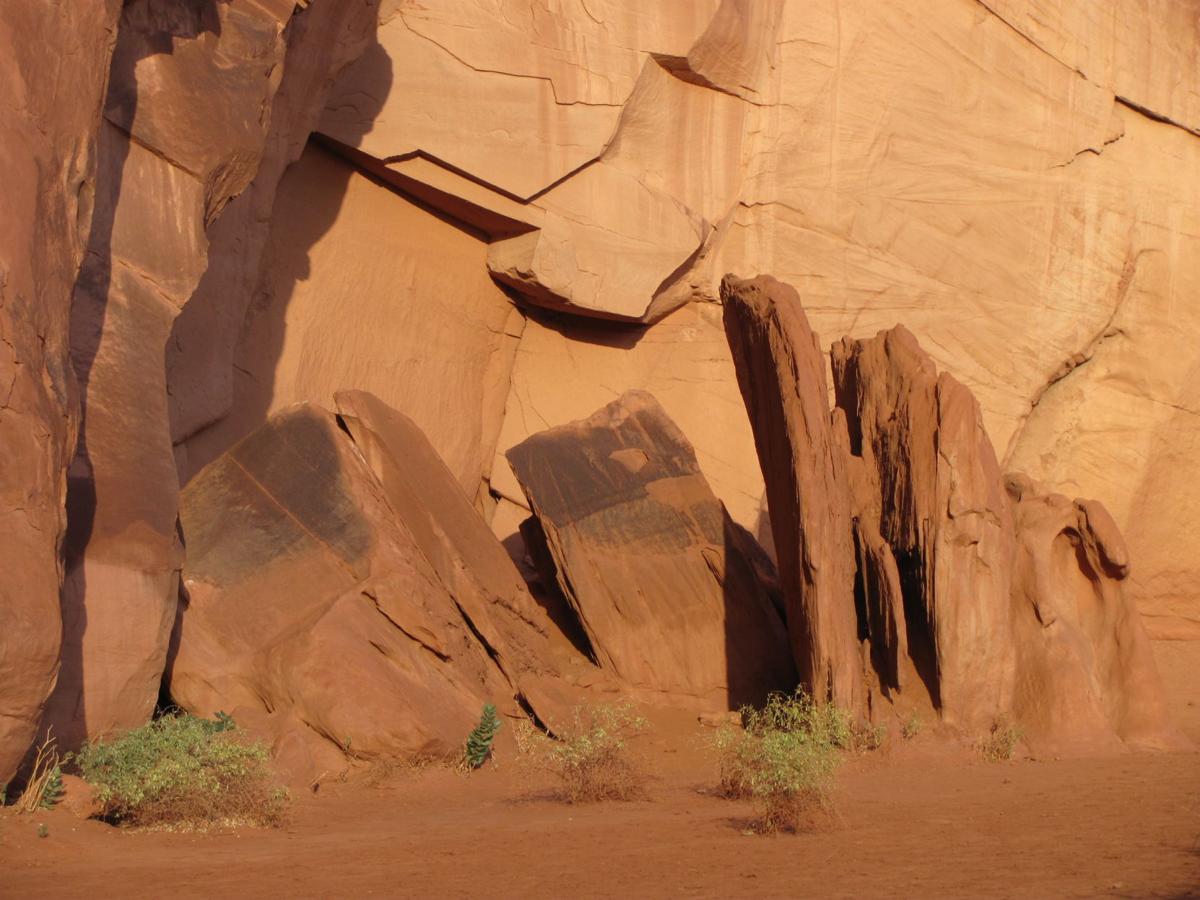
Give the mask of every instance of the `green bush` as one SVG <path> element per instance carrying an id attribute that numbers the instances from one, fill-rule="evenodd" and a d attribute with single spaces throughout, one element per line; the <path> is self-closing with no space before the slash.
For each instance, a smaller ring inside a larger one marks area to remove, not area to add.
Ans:
<path id="1" fill-rule="evenodd" d="M 728 797 L 753 799 L 759 811 L 753 827 L 760 832 L 801 831 L 818 814 L 828 810 L 840 749 L 856 749 L 863 739 L 846 714 L 831 705 L 816 704 L 801 688 L 791 695 L 772 694 L 763 709 L 743 708 L 743 729 L 727 726 L 719 730 L 713 742 L 719 755 L 721 792 Z M 871 729 L 865 734 L 882 739 L 881 733 Z"/>
<path id="2" fill-rule="evenodd" d="M 627 801 L 645 796 L 645 777 L 629 757 L 627 743 L 630 738 L 647 730 L 648 724 L 627 700 L 593 707 L 579 706 L 573 710 L 571 721 L 551 738 L 535 728 L 528 720 L 518 724 L 515 735 L 519 752 L 537 768 L 553 775 L 560 784 L 559 797 L 569 803 L 609 800 Z"/>
<path id="3" fill-rule="evenodd" d="M 188 715 L 167 715 L 113 739 L 87 744 L 76 758 L 81 774 L 95 788 L 102 818 L 140 826 L 174 826 L 201 827 L 216 824 L 278 825 L 287 809 L 287 790 L 273 785 L 267 748 L 263 744 L 247 740 L 227 714 L 218 713 L 215 722 Z"/>
<path id="4" fill-rule="evenodd" d="M 484 705 L 479 723 L 470 733 L 467 738 L 465 754 L 468 766 L 472 769 L 479 769 L 491 754 L 494 739 L 501 727 L 501 722 L 497 716 L 495 706 L 489 703 Z"/>

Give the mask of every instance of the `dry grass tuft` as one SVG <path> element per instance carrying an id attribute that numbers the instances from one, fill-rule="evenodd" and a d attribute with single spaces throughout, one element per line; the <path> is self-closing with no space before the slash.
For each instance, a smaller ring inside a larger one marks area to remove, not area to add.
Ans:
<path id="1" fill-rule="evenodd" d="M 1006 718 L 1002 716 L 994 722 L 988 734 L 978 741 L 977 746 L 984 759 L 990 762 L 1003 762 L 1013 759 L 1017 747 L 1023 736 L 1023 732 Z"/>
<path id="2" fill-rule="evenodd" d="M 57 804 L 63 793 L 62 772 L 61 767 L 66 758 L 60 758 L 55 745 L 55 739 L 48 734 L 42 744 L 38 747 L 27 784 L 22 794 L 15 804 L 18 812 L 28 813 L 51 808 Z"/>
<path id="3" fill-rule="evenodd" d="M 516 725 L 514 733 L 519 755 L 534 769 L 552 774 L 559 784 L 558 796 L 567 803 L 581 803 L 607 800 L 626 801 L 644 798 L 646 778 L 629 756 L 627 743 L 629 739 L 646 731 L 648 726 L 627 701 L 591 707 L 580 706 L 573 711 L 571 720 L 553 739 L 541 732 L 528 719 Z"/>

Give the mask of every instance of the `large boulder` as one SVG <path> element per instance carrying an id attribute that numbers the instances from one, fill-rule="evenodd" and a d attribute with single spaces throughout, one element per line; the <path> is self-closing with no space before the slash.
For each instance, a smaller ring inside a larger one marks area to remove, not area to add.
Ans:
<path id="1" fill-rule="evenodd" d="M 67 352 L 71 295 L 85 247 L 95 180 L 95 146 L 103 88 L 113 46 L 113 28 L 120 9 L 120 0 L 81 0 L 63 5 L 33 0 L 8 0 L 0 5 L 0 170 L 5 174 L 0 196 L 0 461 L 0 687 L 0 785 L 10 780 L 32 740 L 58 671 L 62 626 L 59 604 L 62 570 L 59 552 L 64 530 L 65 472 L 74 447 L 78 398 Z"/>
<path id="2" fill-rule="evenodd" d="M 641 697 L 716 710 L 761 701 L 770 690 L 790 688 L 795 678 L 784 627 L 771 591 L 770 562 L 745 531 L 734 524 L 700 472 L 691 445 L 651 395 L 632 390 L 586 419 L 538 433 L 507 452 L 508 459 L 523 488 L 548 553 L 537 555 L 553 562 L 555 580 L 580 619 L 598 663 Z"/>
<path id="3" fill-rule="evenodd" d="M 725 328 L 767 486 L 767 497 L 792 646 L 801 679 L 816 694 L 846 708 L 858 708 L 864 700 L 855 600 L 856 561 L 851 537 L 852 507 L 846 460 L 832 430 L 824 358 L 794 289 L 767 276 L 748 281 L 726 280 L 722 287 Z"/>
<path id="4" fill-rule="evenodd" d="M 509 682 L 517 698 L 545 724 L 566 723 L 570 710 L 582 698 L 564 681 L 564 673 L 581 661 L 531 595 L 508 553 L 492 533 L 453 474 L 415 422 L 365 391 L 343 391 L 334 396 L 340 419 L 380 483 L 391 510 L 408 531 L 470 628 Z"/>
<path id="5" fill-rule="evenodd" d="M 179 616 L 169 680 L 170 696 L 185 709 L 204 715 L 241 708 L 293 716 L 315 734 L 356 756 L 413 758 L 456 752 L 487 701 L 513 711 L 512 690 L 408 527 L 394 514 L 384 489 L 331 412 L 302 403 L 283 411 L 198 474 L 182 492 L 181 519 L 188 546 L 184 604 Z"/>

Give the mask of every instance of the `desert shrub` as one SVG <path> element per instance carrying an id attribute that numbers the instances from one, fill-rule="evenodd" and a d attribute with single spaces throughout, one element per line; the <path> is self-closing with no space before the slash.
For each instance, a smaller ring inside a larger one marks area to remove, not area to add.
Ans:
<path id="1" fill-rule="evenodd" d="M 1001 762 L 1011 760 L 1023 735 L 1021 730 L 1004 717 L 1000 717 L 993 723 L 989 732 L 978 743 L 978 748 L 984 759 L 990 762 Z"/>
<path id="2" fill-rule="evenodd" d="M 759 814 L 752 827 L 759 832 L 800 831 L 810 825 L 818 814 L 828 811 L 839 749 L 856 749 L 870 740 L 882 740 L 882 730 L 857 731 L 846 714 L 830 704 L 818 704 L 801 688 L 791 695 L 772 694 L 762 709 L 745 708 L 742 712 L 743 729 L 726 726 L 718 731 L 713 742 L 719 758 L 721 792 L 728 797 L 754 799 Z"/>
<path id="3" fill-rule="evenodd" d="M 901 728 L 902 736 L 907 740 L 913 739 L 921 733 L 923 726 L 922 721 L 915 711 L 913 712 L 908 719 L 904 721 Z"/>
<path id="4" fill-rule="evenodd" d="M 267 748 L 261 743 L 248 740 L 229 716 L 219 712 L 215 721 L 188 715 L 168 715 L 114 738 L 90 743 L 79 753 L 78 763 L 82 776 L 94 786 L 102 817 L 117 822 L 141 826 L 168 826 L 198 828 L 219 824 L 278 825 L 287 809 L 288 792 L 273 783 Z"/>
<path id="5" fill-rule="evenodd" d="M 491 754 L 494 739 L 501 727 L 501 722 L 497 716 L 495 706 L 489 703 L 484 705 L 479 723 L 468 735 L 465 751 L 466 762 L 471 769 L 480 768 Z"/>
<path id="6" fill-rule="evenodd" d="M 64 792 L 62 777 L 62 764 L 68 761 L 71 755 L 60 757 L 55 746 L 55 739 L 49 735 L 37 749 L 28 780 L 24 790 L 16 804 L 19 812 L 33 812 L 40 809 L 51 809 L 58 803 Z"/>
<path id="7" fill-rule="evenodd" d="M 630 703 L 622 701 L 594 706 L 579 706 L 574 709 L 570 721 L 551 738 L 526 721 L 519 724 L 514 730 L 518 751 L 537 769 L 548 772 L 558 781 L 560 798 L 570 803 L 616 800 L 623 801 L 637 799 L 645 795 L 645 778 L 628 754 L 628 739 L 647 730 L 648 723 L 638 715 Z"/>

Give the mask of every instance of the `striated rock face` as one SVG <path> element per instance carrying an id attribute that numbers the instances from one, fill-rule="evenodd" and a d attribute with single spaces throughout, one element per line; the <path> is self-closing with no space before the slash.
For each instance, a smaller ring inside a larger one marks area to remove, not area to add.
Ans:
<path id="1" fill-rule="evenodd" d="M 186 709 L 203 714 L 245 708 L 252 721 L 267 714 L 296 722 L 354 756 L 416 758 L 457 752 L 486 701 L 515 712 L 514 689 L 540 717 L 553 721 L 570 697 L 558 682 L 544 616 L 532 604 L 504 554 L 459 489 L 418 431 L 367 394 L 348 394 L 340 399 L 361 454 L 330 413 L 305 403 L 284 410 L 196 476 L 183 491 L 181 519 L 190 547 L 184 579 L 187 600 L 179 618 L 169 679 L 170 695 Z"/>
<path id="2" fill-rule="evenodd" d="M 1008 707 L 1013 668 L 1009 615 L 1013 546 L 1011 516 L 1001 484 L 1000 470 L 973 395 L 946 372 L 940 375 L 911 333 L 900 326 L 864 342 L 845 339 L 832 347 L 832 360 L 837 399 L 846 420 L 850 454 L 861 457 L 872 501 L 878 496 L 877 530 L 892 552 L 905 601 L 908 650 L 933 700 L 946 720 L 978 731 Z"/>
<path id="3" fill-rule="evenodd" d="M 511 691 L 545 723 L 566 723 L 569 710 L 581 698 L 564 683 L 563 674 L 574 655 L 530 594 L 519 572 L 447 467 L 415 423 L 365 391 L 345 391 L 335 395 L 340 423 L 346 427 L 381 485 L 394 515 L 404 524 L 468 624 L 512 686 Z"/>
<path id="4" fill-rule="evenodd" d="M 99 173 L 87 258 L 76 286 L 71 316 L 71 357 L 81 393 L 82 428 L 69 476 L 62 670 L 44 722 L 68 747 L 91 735 L 143 722 L 157 699 L 175 608 L 183 553 L 178 530 L 178 475 L 172 445 L 164 358 L 176 319 L 205 276 L 210 229 L 229 203 L 251 185 L 268 150 L 274 154 L 275 180 L 286 161 L 286 143 L 294 128 L 307 135 L 302 115 L 285 102 L 274 120 L 271 113 L 287 62 L 289 37 L 305 38 L 304 49 L 313 50 L 304 25 L 287 31 L 295 7 L 290 1 L 170 4 L 159 0 L 132 0 L 122 10 L 99 143 Z M 300 84 L 322 78 L 331 53 L 304 56 L 312 71 Z M 362 42 L 364 37 L 328 31 L 321 40 L 329 44 Z M 320 93 L 305 102 L 319 109 Z"/>
<path id="5" fill-rule="evenodd" d="M 768 591 L 770 563 L 713 496 L 685 437 L 649 393 L 631 391 L 585 420 L 534 435 L 507 454 L 527 496 L 548 553 L 542 562 L 553 561 L 555 580 L 582 623 L 598 663 L 639 694 L 710 708 L 734 708 L 743 703 L 762 701 L 771 689 L 787 690 L 795 680 L 782 621 Z"/>
<path id="6" fill-rule="evenodd" d="M 722 285 L 726 324 L 763 463 L 793 642 L 802 678 L 817 695 L 878 719 L 887 700 L 898 706 L 931 704 L 948 725 L 975 734 L 1010 715 L 1020 723 L 1031 747 L 1040 752 L 1087 751 L 1126 744 L 1167 746 L 1172 740 L 1157 672 L 1139 616 L 1123 589 L 1130 557 L 1115 523 L 1101 504 L 1040 493 L 1025 476 L 1012 476 L 1005 486 L 974 395 L 947 373 L 942 374 L 902 325 L 868 340 L 843 339 L 831 349 L 837 409 L 830 415 L 820 355 L 794 290 L 770 277 L 744 281 L 729 277 Z M 856 695 L 844 686 L 866 684 Z"/>
<path id="7" fill-rule="evenodd" d="M 59 596 L 62 577 L 59 549 L 64 529 L 65 468 L 74 446 L 78 397 L 68 355 L 70 297 L 84 251 L 95 183 L 95 140 L 119 3 L 114 0 L 88 0 L 62 5 L 30 0 L 8 0 L 0 6 L 0 171 L 4 172 L 0 204 L 0 573 L 0 784 L 8 783 L 35 734 L 44 703 L 55 684 L 61 639 Z"/>
<path id="8" fill-rule="evenodd" d="M 1105 498 L 1139 562 L 1127 585 L 1156 635 L 1200 637 L 1196 562 L 1179 537 L 1200 512 L 1200 486 L 1180 477 L 1200 436 L 1200 385 L 1193 357 L 1200 317 L 1191 299 L 1200 287 L 1195 189 L 1200 160 L 1196 106 L 1198 29 L 1192 9 L 1170 0 L 1093 4 L 1048 0 L 782 3 L 775 0 L 681 0 L 670 5 L 608 0 L 580 4 L 390 3 L 381 5 L 379 41 L 341 80 L 318 128 L 386 180 L 489 234 L 487 267 L 526 302 L 590 318 L 653 322 L 689 300 L 714 301 L 721 276 L 771 272 L 803 291 L 812 325 L 822 334 L 867 337 L 902 320 L 921 337 L 935 361 L 973 391 L 1002 465 L 1026 471 L 1058 490 Z M 618 382 L 597 359 L 582 380 L 607 383 L 614 393 L 645 385 L 632 375 Z M 565 410 L 535 427 L 564 424 L 585 411 Z M 731 468 L 751 468 L 754 455 L 725 453 Z"/>
<path id="9" fill-rule="evenodd" d="M 795 291 L 767 276 L 753 281 L 726 281 L 722 287 L 725 327 L 754 434 L 762 471 L 767 474 L 767 494 L 792 646 L 801 678 L 816 693 L 848 709 L 858 709 L 864 701 L 854 596 L 856 565 L 851 540 L 851 497 L 844 455 L 834 438 L 830 421 L 824 360 Z"/>

